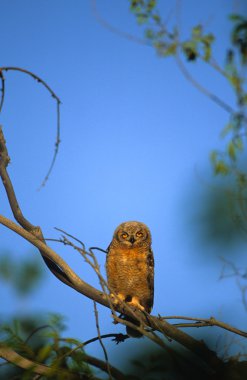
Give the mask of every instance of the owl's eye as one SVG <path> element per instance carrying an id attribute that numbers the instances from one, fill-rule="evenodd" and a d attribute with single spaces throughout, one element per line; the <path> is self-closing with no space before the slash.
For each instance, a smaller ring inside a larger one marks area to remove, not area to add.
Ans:
<path id="1" fill-rule="evenodd" d="M 142 237 L 143 235 L 144 234 L 140 231 L 136 233 L 137 238 L 138 237 Z"/>
<path id="2" fill-rule="evenodd" d="M 128 234 L 126 233 L 122 233 L 121 237 L 124 239 L 126 239 L 128 236 Z"/>

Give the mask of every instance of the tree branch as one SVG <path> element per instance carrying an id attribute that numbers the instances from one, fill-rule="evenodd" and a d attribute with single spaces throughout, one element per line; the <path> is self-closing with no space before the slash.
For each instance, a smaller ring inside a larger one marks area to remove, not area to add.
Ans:
<path id="1" fill-rule="evenodd" d="M 32 72 L 18 67 L 13 67 L 9 66 L 11 67 L 0 67 L 0 78 L 2 85 L 1 92 L 2 92 L 1 96 L 0 105 L 0 113 L 1 111 L 4 103 L 5 93 L 5 79 L 3 73 L 5 71 L 17 71 L 25 74 L 31 77 L 39 83 L 41 83 L 55 100 L 57 105 L 56 109 L 57 119 L 57 133 L 56 137 L 55 148 L 52 160 L 50 166 L 46 175 L 44 179 L 41 184 L 40 188 L 44 186 L 49 178 L 50 175 L 54 166 L 57 156 L 60 143 L 61 142 L 60 137 L 60 109 L 61 101 L 54 91 L 51 88 L 44 80 Z"/>
<path id="2" fill-rule="evenodd" d="M 109 363 L 108 356 L 106 349 L 101 338 L 101 334 L 100 330 L 98 314 L 97 305 L 95 301 L 93 301 L 94 306 L 94 310 L 96 325 L 97 332 L 98 334 L 98 338 L 104 354 L 107 370 L 108 376 L 109 374 L 109 379 L 112 380 L 111 370 L 110 367 Z"/>
<path id="3" fill-rule="evenodd" d="M 100 369 L 108 374 L 108 367 L 107 363 L 101 360 L 96 358 L 89 355 L 85 355 L 84 358 L 87 363 Z M 108 362 L 110 370 L 110 371 L 113 377 L 117 380 L 127 380 L 128 378 L 128 376 L 126 376 L 116 368 L 111 365 Z"/>
<path id="4" fill-rule="evenodd" d="M 6 169 L 9 159 L 2 130 L 0 130 L 0 173 L 9 201 L 13 213 L 17 221 L 22 227 L 10 220 L 0 215 L 0 223 L 18 234 L 38 248 L 47 265 L 54 275 L 66 284 L 85 296 L 105 306 L 135 319 L 141 322 L 140 326 L 135 325 L 131 326 L 158 343 L 164 347 L 166 347 L 165 343 L 151 331 L 145 330 L 146 327 L 156 330 L 168 337 L 176 341 L 197 355 L 209 365 L 212 369 L 216 370 L 222 366 L 222 362 L 213 351 L 209 350 L 205 343 L 197 340 L 159 317 L 155 317 L 138 310 L 133 310 L 126 302 L 121 302 L 113 306 L 109 296 L 104 289 L 104 284 L 98 269 L 97 274 L 103 287 L 103 291 L 101 292 L 82 280 L 57 253 L 47 246 L 43 237 L 40 227 L 33 226 L 23 215 L 16 198 L 12 184 Z M 118 323 L 126 324 L 131 322 L 118 318 Z M 91 263 L 96 267 L 96 262 Z M 88 255 L 93 254 L 91 251 Z"/>
<path id="5" fill-rule="evenodd" d="M 69 379 L 74 380 L 78 380 L 81 378 L 79 374 L 73 373 L 73 372 L 62 369 L 53 368 L 30 360 L 23 357 L 13 350 L 8 347 L 1 344 L 0 345 L 0 357 L 17 366 L 23 369 L 32 371 L 33 372 L 37 374 L 46 376 L 48 377 L 58 371 L 62 378 L 62 376 L 69 376 Z M 90 379 L 92 378 L 88 376 L 84 379 Z"/>
<path id="6" fill-rule="evenodd" d="M 169 316 L 165 317 L 160 317 L 163 319 L 177 319 L 194 321 L 198 322 L 193 324 L 188 323 L 188 324 L 185 323 L 181 324 L 181 323 L 175 325 L 178 327 L 200 327 L 217 326 L 241 336 L 247 338 L 247 333 L 232 326 L 223 322 L 219 321 L 213 317 L 207 318 L 197 318 L 181 316 Z"/>

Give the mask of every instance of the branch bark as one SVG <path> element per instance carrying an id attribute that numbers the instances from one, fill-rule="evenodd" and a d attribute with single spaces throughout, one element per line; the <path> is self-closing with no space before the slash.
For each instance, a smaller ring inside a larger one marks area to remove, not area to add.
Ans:
<path id="1" fill-rule="evenodd" d="M 23 369 L 32 371 L 33 373 L 38 374 L 44 376 L 51 376 L 55 371 L 59 371 L 59 375 L 60 373 L 62 378 L 62 376 L 71 380 L 78 380 L 81 378 L 80 375 L 69 371 L 67 371 L 60 369 L 58 370 L 36 362 L 30 360 L 23 357 L 13 350 L 6 346 L 0 345 L 0 357 L 17 366 Z M 89 380 L 92 377 L 88 377 Z"/>

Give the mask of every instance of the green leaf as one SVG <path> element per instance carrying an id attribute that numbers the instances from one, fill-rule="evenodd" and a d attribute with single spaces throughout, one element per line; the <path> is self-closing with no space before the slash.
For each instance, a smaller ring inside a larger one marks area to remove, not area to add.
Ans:
<path id="1" fill-rule="evenodd" d="M 137 20 L 138 24 L 142 25 L 143 24 L 147 22 L 149 17 L 148 18 L 148 14 L 144 13 L 141 13 L 137 15 Z"/>
<path id="2" fill-rule="evenodd" d="M 199 25 L 195 26 L 192 30 L 192 38 L 197 40 L 201 38 L 202 34 L 202 25 Z"/>
<path id="3" fill-rule="evenodd" d="M 211 58 L 211 46 L 207 44 L 204 44 L 203 47 L 204 55 L 203 53 L 203 58 L 207 63 Z"/>
<path id="4" fill-rule="evenodd" d="M 228 123 L 221 132 L 220 137 L 222 138 L 226 137 L 226 136 L 229 132 L 233 130 L 233 126 L 232 123 Z"/>
<path id="5" fill-rule="evenodd" d="M 146 29 L 145 32 L 145 37 L 148 39 L 154 39 L 155 35 L 154 31 L 151 29 Z"/>
<path id="6" fill-rule="evenodd" d="M 178 43 L 173 43 L 171 44 L 166 48 L 159 52 L 159 54 L 165 57 L 165 56 L 169 56 L 174 55 L 176 54 L 177 44 Z"/>
<path id="7" fill-rule="evenodd" d="M 230 143 L 228 145 L 228 154 L 230 158 L 234 161 L 236 160 L 236 155 L 235 146 L 231 140 Z"/>
<path id="8" fill-rule="evenodd" d="M 147 10 L 150 12 L 155 8 L 156 4 L 156 0 L 149 0 L 147 4 Z"/>
<path id="9" fill-rule="evenodd" d="M 154 46 L 157 52 L 160 56 L 165 56 L 166 51 L 167 49 L 167 45 L 166 43 L 161 41 L 158 41 L 154 43 Z"/>
<path id="10" fill-rule="evenodd" d="M 63 339 L 64 341 L 70 344 L 76 345 L 77 346 L 81 344 L 82 343 L 78 340 L 73 338 L 67 338 Z"/>
<path id="11" fill-rule="evenodd" d="M 157 14 L 153 14 L 152 17 L 156 24 L 159 24 L 161 20 L 160 16 Z"/>
<path id="12" fill-rule="evenodd" d="M 216 176 L 218 174 L 226 175 L 229 174 L 230 171 L 228 166 L 227 166 L 223 160 L 218 160 L 220 161 L 217 161 L 214 168 Z"/>
<path id="13" fill-rule="evenodd" d="M 204 54 L 203 55 L 203 59 L 208 62 L 210 60 L 211 56 L 211 45 L 214 40 L 214 36 L 211 34 L 207 34 L 209 35 L 205 35 L 202 40 L 203 46 L 203 50 Z"/>
<path id="14" fill-rule="evenodd" d="M 53 349 L 51 345 L 44 345 L 38 352 L 38 353 L 35 359 L 38 362 L 44 362 L 49 356 Z"/>
<path id="15" fill-rule="evenodd" d="M 229 14 L 229 19 L 233 21 L 243 21 L 244 19 L 244 17 L 238 14 L 231 14 L 230 16 Z"/>
<path id="16" fill-rule="evenodd" d="M 241 85 L 243 80 L 237 75 L 237 72 L 236 72 L 232 75 L 228 75 L 227 77 L 230 82 L 233 86 L 238 93 L 241 89 Z"/>
<path id="17" fill-rule="evenodd" d="M 198 55 L 197 46 L 196 42 L 192 41 L 187 41 L 182 44 L 182 49 L 188 61 L 192 61 L 196 60 L 196 59 Z"/>

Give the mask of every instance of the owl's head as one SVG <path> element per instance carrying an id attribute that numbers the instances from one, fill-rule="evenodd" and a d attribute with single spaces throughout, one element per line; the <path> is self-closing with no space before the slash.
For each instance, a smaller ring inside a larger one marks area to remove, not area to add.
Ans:
<path id="1" fill-rule="evenodd" d="M 146 246 L 151 244 L 151 234 L 149 228 L 143 223 L 135 221 L 130 221 L 122 223 L 117 227 L 117 228 L 114 233 L 114 237 L 118 242 L 123 244 L 128 248 L 132 248 L 137 247 Z"/>

